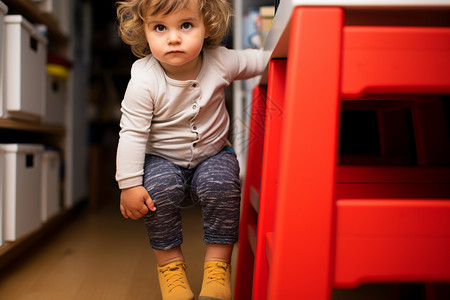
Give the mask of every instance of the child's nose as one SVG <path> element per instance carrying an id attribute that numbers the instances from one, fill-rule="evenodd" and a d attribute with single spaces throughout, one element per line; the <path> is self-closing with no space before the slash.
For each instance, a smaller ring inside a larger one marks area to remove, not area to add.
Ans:
<path id="1" fill-rule="evenodd" d="M 181 42 L 181 37 L 178 31 L 177 30 L 173 30 L 169 32 L 168 40 L 169 44 L 177 44 Z"/>

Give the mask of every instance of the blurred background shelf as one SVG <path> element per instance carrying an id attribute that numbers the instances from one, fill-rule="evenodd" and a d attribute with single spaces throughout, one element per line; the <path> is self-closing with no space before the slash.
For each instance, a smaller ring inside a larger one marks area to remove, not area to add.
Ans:
<path id="1" fill-rule="evenodd" d="M 65 135 L 65 126 L 46 124 L 34 123 L 5 118 L 0 120 L 0 129 L 16 130 L 21 131 L 27 131 L 57 135 Z"/>

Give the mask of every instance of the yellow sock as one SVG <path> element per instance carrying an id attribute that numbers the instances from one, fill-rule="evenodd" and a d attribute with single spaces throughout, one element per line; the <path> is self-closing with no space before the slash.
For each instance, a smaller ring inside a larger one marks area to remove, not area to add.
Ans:
<path id="1" fill-rule="evenodd" d="M 199 296 L 199 300 L 231 300 L 231 268 L 230 264 L 220 261 L 209 261 L 205 262 L 204 269 L 204 274 L 201 292 Z"/>
<path id="2" fill-rule="evenodd" d="M 192 291 L 187 280 L 186 271 L 186 267 L 185 263 L 181 262 L 174 262 L 161 267 L 158 266 L 158 274 L 161 291 L 163 300 L 193 300 L 194 296 Z"/>

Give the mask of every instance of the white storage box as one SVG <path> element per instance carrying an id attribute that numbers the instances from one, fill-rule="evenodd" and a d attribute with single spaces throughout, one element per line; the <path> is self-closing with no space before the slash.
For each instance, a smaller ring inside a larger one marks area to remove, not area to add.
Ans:
<path id="1" fill-rule="evenodd" d="M 4 3 L 0 1 L 0 118 L 3 114 L 3 109 L 4 87 L 4 77 L 5 67 L 4 61 L 5 39 L 4 22 L 4 18 L 7 12 L 7 8 L 5 4 Z"/>
<path id="2" fill-rule="evenodd" d="M 46 99 L 43 106 L 43 110 L 44 122 L 48 124 L 60 125 L 64 125 L 65 121 L 65 117 L 67 98 L 67 80 L 48 74 L 47 75 L 47 94 Z"/>
<path id="3" fill-rule="evenodd" d="M 41 209 L 41 218 L 42 222 L 45 222 L 52 217 L 59 213 L 61 209 L 60 200 L 60 180 L 59 173 L 60 161 L 60 157 L 59 152 L 51 150 L 46 150 L 43 152 L 42 167 L 42 186 Z"/>
<path id="4" fill-rule="evenodd" d="M 6 65 L 5 82 L 6 93 L 4 101 L 5 103 L 5 114 L 10 117 L 31 120 L 38 120 L 42 118 L 42 108 L 46 95 L 46 70 L 47 48 L 47 40 L 43 35 L 38 32 L 36 28 L 20 15 L 7 15 L 5 18 L 6 48 L 5 67 Z"/>
<path id="5" fill-rule="evenodd" d="M 41 225 L 41 186 L 42 158 L 43 146 L 39 145 L 23 144 L 4 144 L 0 146 L 4 152 L 4 202 L 3 229 L 5 241 L 13 241 L 38 229 Z"/>

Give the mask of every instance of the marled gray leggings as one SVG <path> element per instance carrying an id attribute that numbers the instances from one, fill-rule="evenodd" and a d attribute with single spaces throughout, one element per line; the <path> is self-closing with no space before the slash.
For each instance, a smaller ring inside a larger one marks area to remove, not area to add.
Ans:
<path id="1" fill-rule="evenodd" d="M 150 212 L 144 217 L 144 221 L 152 248 L 159 250 L 169 250 L 182 244 L 182 233 L 181 210 L 184 200 L 191 198 L 194 202 L 198 201 L 202 207 L 204 235 L 204 242 L 215 244 L 234 244 L 238 238 L 240 207 L 240 190 L 239 165 L 234 152 L 226 148 L 217 154 L 205 160 L 193 169 L 182 168 L 163 158 L 152 155 L 146 155 L 144 170 L 144 186 L 153 200 L 157 208 L 155 212 Z"/>

